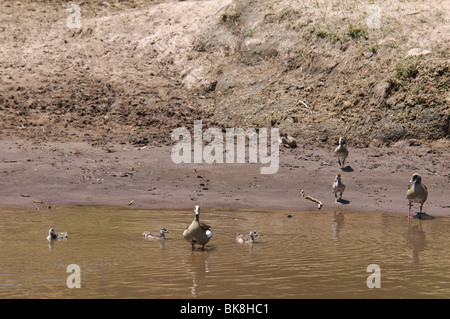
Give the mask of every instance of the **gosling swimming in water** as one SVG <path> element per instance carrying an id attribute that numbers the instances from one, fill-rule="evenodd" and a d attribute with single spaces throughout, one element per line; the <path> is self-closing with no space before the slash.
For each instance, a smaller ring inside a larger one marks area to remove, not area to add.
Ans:
<path id="1" fill-rule="evenodd" d="M 252 244 L 256 242 L 255 237 L 260 238 L 259 234 L 257 232 L 253 231 L 251 231 L 248 235 L 240 234 L 237 235 L 236 240 L 239 243 L 245 243 Z"/>
<path id="2" fill-rule="evenodd" d="M 165 237 L 165 233 L 170 233 L 170 231 L 164 228 L 162 228 L 158 234 L 158 232 L 154 232 L 144 231 L 142 235 L 144 238 L 145 239 L 161 239 L 163 240 L 167 237 Z"/>
<path id="3" fill-rule="evenodd" d="M 47 240 L 51 241 L 52 240 L 64 239 L 67 238 L 67 232 L 55 232 L 54 228 L 52 226 L 49 231 L 48 233 Z"/>

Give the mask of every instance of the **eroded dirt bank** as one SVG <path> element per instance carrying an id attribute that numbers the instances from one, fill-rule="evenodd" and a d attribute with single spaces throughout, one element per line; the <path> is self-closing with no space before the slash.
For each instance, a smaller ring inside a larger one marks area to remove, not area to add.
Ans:
<path id="1" fill-rule="evenodd" d="M 331 153 L 339 136 L 346 136 L 351 152 L 349 163 L 353 171 L 343 173 L 348 204 L 336 206 L 342 209 L 406 212 L 405 191 L 412 173 L 419 172 L 431 191 L 425 208 L 433 215 L 447 215 L 449 211 L 449 124 L 450 120 L 449 5 L 447 1 L 399 2 L 379 1 L 381 24 L 379 28 L 369 27 L 367 21 L 374 14 L 365 3 L 354 1 L 123 1 L 85 1 L 69 3 L 65 1 L 25 1 L 0 1 L 0 204 L 41 208 L 46 205 L 87 204 L 126 205 L 157 208 L 186 208 L 198 203 L 208 207 L 241 208 L 314 209 L 316 204 L 298 197 L 298 188 L 302 187 L 307 194 L 323 200 L 325 209 L 335 209 L 330 186 L 338 170 Z M 258 164 L 176 165 L 170 160 L 171 132 L 178 127 L 192 128 L 195 119 L 201 119 L 205 127 L 279 128 L 295 136 L 301 144 L 296 150 L 282 149 L 279 172 L 273 175 L 260 176 Z M 68 27 L 68 18 L 76 12 L 75 3 L 80 11 L 80 28 Z"/>
<path id="2" fill-rule="evenodd" d="M 111 141 L 158 145 L 170 143 L 170 133 L 175 127 L 192 125 L 194 119 L 201 118 L 205 124 L 226 127 L 277 127 L 299 137 L 333 144 L 337 136 L 346 135 L 350 144 L 364 146 L 373 141 L 387 146 L 406 138 L 436 140 L 449 137 L 450 71 L 449 67 L 450 19 L 448 1 L 402 2 L 378 1 L 378 12 L 359 1 L 217 1 L 85 1 L 69 3 L 65 1 L 1 1 L 0 6 L 0 110 L 2 135 L 42 141 L 87 141 L 94 144 L 103 144 Z M 71 17 L 79 12 L 80 28 L 73 27 Z M 372 25 L 377 17 L 381 20 L 379 28 Z"/>

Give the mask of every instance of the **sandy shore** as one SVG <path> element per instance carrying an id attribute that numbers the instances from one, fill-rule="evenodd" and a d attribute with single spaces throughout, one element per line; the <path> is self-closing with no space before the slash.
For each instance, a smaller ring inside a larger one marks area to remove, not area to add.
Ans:
<path id="1" fill-rule="evenodd" d="M 443 149 L 434 149 L 424 144 L 414 146 L 406 141 L 397 143 L 395 147 L 389 148 L 372 147 L 360 149 L 350 148 L 347 171 L 340 171 L 347 188 L 343 195 L 344 203 L 335 203 L 331 187 L 335 176 L 339 171 L 337 160 L 333 156 L 333 145 L 313 146 L 291 149 L 280 147 L 280 161 L 278 173 L 271 175 L 260 175 L 261 164 L 174 164 L 170 156 L 171 146 L 137 148 L 127 144 L 113 144 L 102 147 L 94 147 L 86 143 L 71 142 L 67 143 L 49 143 L 3 140 L 0 145 L 0 205 L 39 209 L 54 205 L 104 205 L 156 209 L 168 208 L 179 209 L 190 209 L 198 203 L 205 209 L 244 209 L 317 210 L 317 204 L 299 196 L 299 188 L 303 188 L 306 195 L 319 199 L 323 204 L 322 210 L 338 210 L 386 212 L 406 214 L 408 210 L 405 195 L 411 176 L 414 172 L 420 173 L 429 190 L 429 196 L 423 210 L 432 216 L 450 216 L 450 153 Z M 416 204 L 414 212 L 419 211 Z"/>

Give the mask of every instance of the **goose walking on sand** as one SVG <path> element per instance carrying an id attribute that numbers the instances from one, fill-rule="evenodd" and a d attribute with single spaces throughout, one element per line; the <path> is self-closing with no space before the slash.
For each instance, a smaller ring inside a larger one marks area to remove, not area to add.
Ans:
<path id="1" fill-rule="evenodd" d="M 199 221 L 199 214 L 200 210 L 199 206 L 195 206 L 194 213 L 195 211 L 195 217 L 191 224 L 187 227 L 183 234 L 184 239 L 189 242 L 192 246 L 192 250 L 194 250 L 194 245 L 196 244 L 202 246 L 202 252 L 204 249 L 204 247 L 209 241 L 212 236 L 212 234 L 210 230 L 211 226 L 209 226 Z"/>
<path id="2" fill-rule="evenodd" d="M 259 234 L 257 232 L 253 231 L 251 231 L 248 235 L 240 234 L 237 235 L 236 240 L 239 243 L 245 243 L 252 244 L 256 242 L 255 239 L 255 237 L 260 238 Z"/>
<path id="3" fill-rule="evenodd" d="M 51 241 L 52 240 L 64 239 L 67 238 L 67 232 L 55 232 L 55 230 L 52 226 L 49 231 L 48 233 L 47 240 Z"/>
<path id="4" fill-rule="evenodd" d="M 422 179 L 420 175 L 416 173 L 414 173 L 410 181 L 411 184 L 409 186 L 406 195 L 407 200 L 408 198 L 409 204 L 408 218 L 411 218 L 411 211 L 412 203 L 420 203 L 420 210 L 419 215 L 420 213 L 421 215 L 424 202 L 427 200 L 428 195 L 428 191 L 426 186 L 422 184 Z"/>
<path id="5" fill-rule="evenodd" d="M 344 167 L 346 158 L 347 158 L 349 153 L 348 150 L 345 145 L 345 139 L 342 137 L 340 137 L 339 141 L 339 145 L 335 148 L 334 153 L 337 156 L 340 167 L 342 170 Z M 341 161 L 342 158 L 342 163 Z"/>
<path id="6" fill-rule="evenodd" d="M 334 184 L 333 182 L 332 187 L 335 197 L 335 201 L 336 203 L 341 200 L 342 200 L 342 193 L 344 192 L 345 188 L 345 184 L 342 182 L 340 173 L 338 174 L 335 179 Z M 340 193 L 339 200 L 337 197 L 337 193 Z"/>
<path id="7" fill-rule="evenodd" d="M 145 239 L 159 239 L 163 240 L 167 237 L 165 237 L 165 233 L 170 233 L 170 231 L 164 228 L 162 228 L 158 234 L 158 232 L 154 232 L 144 231 L 142 235 L 144 238 Z"/>

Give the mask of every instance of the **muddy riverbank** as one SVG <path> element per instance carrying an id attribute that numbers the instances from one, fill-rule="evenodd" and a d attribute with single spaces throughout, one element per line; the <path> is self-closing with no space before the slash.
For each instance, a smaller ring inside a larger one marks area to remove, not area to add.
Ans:
<path id="1" fill-rule="evenodd" d="M 279 170 L 276 174 L 261 175 L 259 170 L 263 164 L 229 164 L 175 164 L 170 157 L 171 146 L 155 147 L 138 147 L 128 144 L 109 144 L 99 148 L 83 142 L 71 143 L 16 141 L 2 140 L 0 144 L 0 205 L 43 209 L 53 205 L 103 205 L 126 206 L 141 208 L 160 208 L 189 209 L 198 204 L 205 209 L 244 209 L 317 210 L 317 204 L 299 196 L 299 188 L 303 189 L 306 195 L 319 199 L 323 204 L 322 210 L 374 211 L 407 214 L 406 190 L 413 172 L 420 172 L 429 191 L 429 197 L 424 206 L 424 211 L 434 216 L 450 216 L 449 162 L 450 156 L 446 148 L 433 147 L 423 144 L 403 141 L 390 148 L 371 146 L 367 148 L 350 148 L 347 170 L 341 171 L 333 154 L 334 145 L 307 145 L 294 149 L 280 148 Z M 340 172 L 346 187 L 342 203 L 335 203 L 331 188 L 335 175 Z"/>

